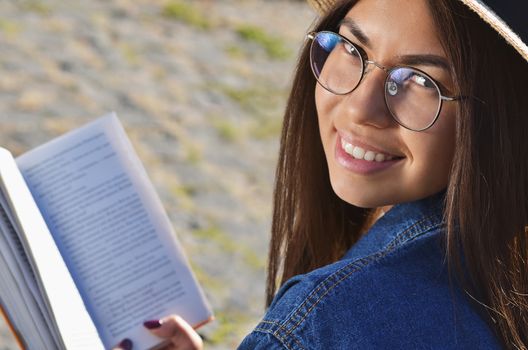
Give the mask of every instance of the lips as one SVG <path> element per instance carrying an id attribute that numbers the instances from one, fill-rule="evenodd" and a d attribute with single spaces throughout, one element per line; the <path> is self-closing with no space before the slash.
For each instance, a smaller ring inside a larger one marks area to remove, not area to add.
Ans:
<path id="1" fill-rule="evenodd" d="M 376 148 L 356 139 L 354 140 L 349 139 L 345 140 L 339 136 L 337 139 L 335 153 L 336 161 L 344 167 L 353 172 L 364 175 L 371 174 L 390 168 L 399 163 L 404 157 L 387 152 L 383 152 L 381 148 Z"/>

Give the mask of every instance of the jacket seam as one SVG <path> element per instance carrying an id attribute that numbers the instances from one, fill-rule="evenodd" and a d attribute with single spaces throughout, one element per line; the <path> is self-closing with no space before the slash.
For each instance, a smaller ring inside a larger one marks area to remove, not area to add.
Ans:
<path id="1" fill-rule="evenodd" d="M 287 341 L 289 339 L 295 342 L 299 350 L 305 350 L 305 348 L 297 338 L 296 336 L 291 336 L 287 338 L 288 333 L 283 335 L 276 329 L 268 329 L 256 326 L 255 331 L 259 331 L 265 333 L 267 333 L 275 337 L 285 348 L 289 350 L 293 350 L 295 348 L 290 346 L 290 342 Z M 281 328 L 279 322 L 263 320 L 259 323 L 264 323 Z"/>
<path id="2" fill-rule="evenodd" d="M 284 334 L 280 337 L 285 337 L 291 334 L 299 326 L 326 295 L 338 285 L 353 274 L 371 263 L 380 259 L 387 255 L 402 243 L 410 239 L 420 236 L 434 228 L 442 225 L 442 223 L 437 222 L 421 227 L 423 223 L 436 216 L 432 215 L 419 220 L 399 234 L 382 250 L 360 259 L 352 261 L 329 276 L 322 282 L 318 285 L 316 289 L 309 294 L 301 305 L 297 309 L 293 315 L 283 324 L 275 331 L 277 338 L 279 333 Z"/>

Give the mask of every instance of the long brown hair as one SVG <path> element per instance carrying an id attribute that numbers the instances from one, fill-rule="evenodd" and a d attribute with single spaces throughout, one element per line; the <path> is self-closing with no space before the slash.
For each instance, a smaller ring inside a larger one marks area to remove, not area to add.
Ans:
<path id="1" fill-rule="evenodd" d="M 456 148 L 447 190 L 445 216 L 447 224 L 446 247 L 450 270 L 455 272 L 471 299 L 484 307 L 491 325 L 507 348 L 527 349 L 528 337 L 528 100 L 525 96 L 528 80 L 528 64 L 491 29 L 457 0 L 427 0 L 445 51 L 453 66 L 453 75 L 460 94 L 473 97 L 459 103 L 456 130 Z M 285 114 L 276 176 L 272 230 L 269 255 L 266 305 L 270 304 L 278 287 L 291 277 L 336 261 L 356 242 L 368 220 L 370 210 L 353 206 L 340 199 L 332 190 L 318 127 L 314 92 L 316 82 L 309 67 L 309 42 L 301 52 Z M 341 1 L 316 24 L 314 30 L 337 30 L 338 24 L 357 1 Z"/>

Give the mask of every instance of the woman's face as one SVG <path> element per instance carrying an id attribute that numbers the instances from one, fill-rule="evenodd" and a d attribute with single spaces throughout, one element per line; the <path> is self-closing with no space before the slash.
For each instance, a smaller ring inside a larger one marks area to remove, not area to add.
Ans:
<path id="1" fill-rule="evenodd" d="M 405 129 L 395 122 L 386 106 L 384 96 L 385 71 L 370 64 L 359 86 L 348 95 L 335 95 L 317 84 L 315 94 L 321 138 L 329 169 L 331 184 L 336 194 L 345 201 L 356 206 L 369 208 L 389 205 L 421 199 L 440 191 L 446 187 L 454 150 L 455 124 L 455 102 L 444 102 L 439 117 L 434 125 L 425 131 L 418 132 Z M 411 55 L 434 55 L 447 60 L 438 37 L 426 0 L 360 0 L 346 15 L 346 24 L 341 25 L 339 33 L 362 48 L 369 59 L 389 68 L 407 63 Z M 453 86 L 449 70 L 427 60 L 415 60 L 412 66 L 423 71 L 451 92 Z M 373 161 L 353 158 L 368 153 L 367 160 L 373 157 L 372 151 L 376 157 Z M 441 91 L 445 95 L 452 95 L 447 91 Z"/>

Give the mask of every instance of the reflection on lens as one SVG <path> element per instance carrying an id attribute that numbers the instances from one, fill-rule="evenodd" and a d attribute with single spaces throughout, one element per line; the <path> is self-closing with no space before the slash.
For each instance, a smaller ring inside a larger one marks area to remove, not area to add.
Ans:
<path id="1" fill-rule="evenodd" d="M 409 68 L 397 68 L 392 71 L 390 75 L 390 79 L 397 83 L 401 85 L 404 81 L 408 80 L 411 75 L 412 77 L 413 71 L 413 70 Z"/>
<path id="2" fill-rule="evenodd" d="M 357 85 L 361 78 L 363 66 L 363 62 L 361 57 L 354 45 L 344 38 L 337 34 L 332 32 L 320 32 L 315 37 L 311 47 L 310 57 L 312 69 L 319 84 L 327 90 L 333 93 L 340 94 L 345 94 L 351 92 Z"/>
<path id="3" fill-rule="evenodd" d="M 398 88 L 397 84 L 393 81 L 388 81 L 387 84 L 387 89 L 388 93 L 392 96 L 396 95 L 398 92 Z"/>
<path id="4" fill-rule="evenodd" d="M 385 98 L 387 106 L 391 113 L 398 122 L 404 126 L 413 130 L 421 130 L 430 126 L 434 121 L 438 114 L 441 102 L 440 92 L 435 82 L 424 73 L 414 68 L 400 67 L 390 71 L 385 86 Z"/>
<path id="5" fill-rule="evenodd" d="M 321 48 L 327 52 L 330 52 L 336 45 L 339 40 L 337 36 L 330 33 L 321 33 L 317 35 L 316 39 L 317 43 Z"/>

